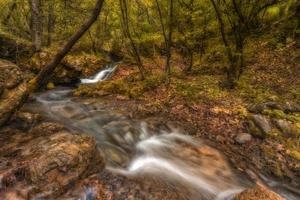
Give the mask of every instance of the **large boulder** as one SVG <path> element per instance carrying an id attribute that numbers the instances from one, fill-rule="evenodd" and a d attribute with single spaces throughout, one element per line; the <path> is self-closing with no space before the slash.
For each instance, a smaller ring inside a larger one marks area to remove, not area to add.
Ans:
<path id="1" fill-rule="evenodd" d="M 70 133 L 61 126 L 54 123 L 45 123 L 37 126 L 27 133 L 21 132 L 14 129 L 4 129 L 0 135 L 0 177 L 2 177 L 2 189 L 9 190 L 13 188 L 15 194 L 22 194 L 23 199 L 30 199 L 34 198 L 43 199 L 51 199 L 60 195 L 69 189 L 76 182 L 90 175 L 101 171 L 104 167 L 104 160 L 97 148 L 95 142 L 91 137 L 74 133 Z M 24 185 L 22 192 L 17 190 L 19 184 Z M 0 195 L 1 197 L 1 188 Z"/>
<path id="2" fill-rule="evenodd" d="M 300 120 L 299 115 L 300 109 L 299 111 L 300 106 L 298 104 L 292 103 L 279 104 L 274 102 L 268 102 L 251 106 L 247 109 L 251 112 L 248 117 L 249 132 L 255 137 L 266 138 L 269 136 L 274 136 L 281 135 L 287 138 L 296 138 L 300 136 Z"/>
<path id="3" fill-rule="evenodd" d="M 242 192 L 235 197 L 234 200 L 283 200 L 283 198 L 281 196 L 265 187 L 260 185 L 258 185 L 253 188 L 248 189 Z"/>
<path id="4" fill-rule="evenodd" d="M 28 95 L 26 82 L 23 78 L 23 76 L 21 70 L 14 64 L 8 61 L 0 59 L 0 127 L 4 125 L 10 118 L 15 111 L 21 106 L 22 106 Z"/>

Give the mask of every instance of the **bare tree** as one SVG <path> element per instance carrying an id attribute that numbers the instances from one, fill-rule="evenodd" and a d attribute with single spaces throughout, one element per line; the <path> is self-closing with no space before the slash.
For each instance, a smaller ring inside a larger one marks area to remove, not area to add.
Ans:
<path id="1" fill-rule="evenodd" d="M 167 74 L 170 74 L 171 71 L 170 70 L 171 51 L 172 43 L 173 25 L 174 21 L 173 10 L 174 12 L 174 2 L 173 0 L 169 0 L 169 16 L 168 33 L 168 38 L 166 48 L 166 52 L 167 56 L 166 57 L 166 61 L 165 70 Z"/>
<path id="2" fill-rule="evenodd" d="M 129 39 L 131 45 L 133 56 L 134 56 L 141 75 L 141 78 L 144 79 L 144 67 L 141 60 L 138 50 L 134 41 L 131 35 L 129 27 L 129 21 L 127 4 L 127 0 L 120 0 L 121 16 L 122 25 L 125 36 Z"/>
<path id="3" fill-rule="evenodd" d="M 160 24 L 162 32 L 162 33 L 166 47 L 165 47 L 167 50 L 167 44 L 168 42 L 166 30 L 163 20 L 163 18 L 161 8 L 159 3 L 158 0 L 155 0 L 156 4 L 156 6 L 159 16 Z"/>
<path id="4" fill-rule="evenodd" d="M 239 79 L 244 70 L 245 66 L 244 57 L 244 48 L 246 39 L 248 38 L 251 32 L 256 28 L 253 24 L 257 23 L 258 17 L 263 12 L 270 7 L 280 2 L 279 0 L 263 0 L 259 1 L 255 0 L 250 1 L 246 4 L 239 0 L 224 1 L 210 0 L 214 8 L 219 25 L 222 39 L 224 46 L 226 50 L 227 57 L 229 61 L 229 67 L 226 68 L 228 87 L 230 88 L 234 88 L 238 79 Z M 230 40 L 226 31 L 225 19 L 228 23 L 229 32 L 234 38 Z"/>
<path id="5" fill-rule="evenodd" d="M 41 50 L 42 45 L 43 33 L 43 17 L 41 5 L 41 0 L 29 0 L 29 2 L 31 13 L 31 28 L 32 40 L 36 50 L 38 51 Z"/>
<path id="6" fill-rule="evenodd" d="M 47 28 L 47 46 L 50 46 L 52 42 L 52 35 L 54 31 L 55 22 L 54 7 L 54 1 L 49 1 L 48 4 L 48 11 Z"/>

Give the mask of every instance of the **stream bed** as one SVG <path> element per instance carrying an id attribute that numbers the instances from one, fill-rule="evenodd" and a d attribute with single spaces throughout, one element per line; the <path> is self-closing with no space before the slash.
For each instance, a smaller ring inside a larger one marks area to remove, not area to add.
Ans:
<path id="1" fill-rule="evenodd" d="M 123 176 L 147 180 L 147 177 L 153 178 L 166 185 L 182 195 L 184 199 L 196 200 L 201 199 L 218 199 L 222 200 L 231 199 L 236 194 L 254 185 L 246 176 L 237 171 L 230 165 L 225 157 L 217 150 L 207 145 L 202 141 L 186 135 L 181 131 L 171 125 L 144 120 L 138 120 L 132 119 L 125 113 L 109 108 L 109 106 L 98 100 L 91 98 L 72 97 L 72 88 L 63 87 L 35 95 L 34 100 L 26 105 L 24 109 L 39 113 L 50 119 L 60 123 L 72 130 L 95 137 L 98 147 L 104 155 L 106 162 L 106 169 L 112 173 Z M 299 199 L 295 195 L 291 193 L 279 184 L 268 180 L 272 188 L 287 199 L 294 200 Z"/>

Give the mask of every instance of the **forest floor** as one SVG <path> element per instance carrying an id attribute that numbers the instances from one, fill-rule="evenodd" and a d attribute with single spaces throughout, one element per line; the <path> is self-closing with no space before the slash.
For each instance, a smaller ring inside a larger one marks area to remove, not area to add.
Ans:
<path id="1" fill-rule="evenodd" d="M 200 62 L 196 62 L 192 72 L 186 75 L 182 71 L 186 63 L 178 56 L 173 57 L 172 65 L 173 69 L 172 76 L 168 80 L 159 66 L 163 66 L 163 58 L 144 59 L 145 68 L 149 70 L 145 80 L 140 81 L 136 67 L 126 63 L 121 64 L 111 80 L 94 85 L 82 85 L 73 93 L 78 96 L 98 97 L 126 110 L 135 118 L 160 117 L 166 121 L 173 121 L 178 122 L 185 128 L 187 133 L 200 138 L 209 140 L 211 144 L 226 154 L 239 170 L 253 169 L 259 174 L 270 175 L 294 184 L 299 188 L 300 164 L 299 131 L 294 138 L 274 134 L 263 137 L 253 137 L 249 140 L 240 142 L 237 138 L 249 133 L 248 119 L 251 114 L 248 109 L 252 105 L 257 105 L 267 102 L 275 102 L 281 104 L 300 104 L 299 48 L 293 43 L 284 47 L 275 47 L 261 40 L 252 44 L 247 50 L 247 68 L 239 81 L 236 90 L 229 90 L 222 87 L 225 80 L 222 61 L 216 52 L 211 53 Z M 295 125 L 300 129 L 300 113 L 284 113 L 276 109 L 268 111 L 268 115 L 273 121 L 273 118 L 288 119 L 292 118 Z"/>

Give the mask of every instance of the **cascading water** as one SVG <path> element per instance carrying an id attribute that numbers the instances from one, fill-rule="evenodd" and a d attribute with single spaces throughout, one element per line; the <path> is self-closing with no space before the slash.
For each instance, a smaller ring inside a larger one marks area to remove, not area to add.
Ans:
<path id="1" fill-rule="evenodd" d="M 84 84 L 90 84 L 99 82 L 105 80 L 111 76 L 111 75 L 116 69 L 118 65 L 118 63 L 114 63 L 107 65 L 107 67 L 103 70 L 102 70 L 94 76 L 90 78 L 85 79 L 81 79 L 81 83 Z"/>
<path id="2" fill-rule="evenodd" d="M 178 131 L 169 127 L 159 128 L 154 126 L 150 126 L 149 123 L 131 119 L 124 114 L 110 109 L 100 103 L 89 99 L 75 98 L 70 95 L 72 91 L 70 88 L 59 88 L 54 90 L 43 93 L 36 96 L 36 102 L 27 105 L 27 108 L 34 109 L 52 119 L 64 124 L 71 129 L 91 135 L 96 139 L 98 146 L 105 155 L 107 162 L 107 169 L 114 173 L 129 177 L 154 177 L 160 180 L 160 182 L 170 183 L 179 193 L 185 194 L 184 199 L 194 200 L 205 199 L 231 199 L 237 193 L 248 187 L 254 185 L 242 175 L 233 170 L 220 152 L 189 136 L 182 134 Z M 83 79 L 82 83 L 91 83 L 104 80 L 115 70 L 116 66 L 113 65 L 100 72 L 93 79 Z M 278 191 L 288 199 L 295 200 L 299 198 L 283 189 L 277 187 Z"/>

